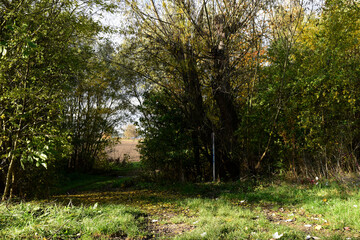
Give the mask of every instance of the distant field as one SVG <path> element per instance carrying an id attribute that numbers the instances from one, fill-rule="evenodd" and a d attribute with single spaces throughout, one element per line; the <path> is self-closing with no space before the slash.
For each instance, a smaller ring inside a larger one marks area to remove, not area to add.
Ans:
<path id="1" fill-rule="evenodd" d="M 138 138 L 133 140 L 131 139 L 122 139 L 120 144 L 116 144 L 113 146 L 108 148 L 107 150 L 108 156 L 109 158 L 114 160 L 118 159 L 123 160 L 125 154 L 127 154 L 130 156 L 129 161 L 131 162 L 135 162 L 140 161 L 140 155 L 136 146 L 139 142 Z"/>

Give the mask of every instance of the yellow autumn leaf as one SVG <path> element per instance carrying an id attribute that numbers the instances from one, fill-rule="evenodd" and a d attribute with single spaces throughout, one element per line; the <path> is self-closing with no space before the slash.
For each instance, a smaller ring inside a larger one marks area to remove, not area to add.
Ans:
<path id="1" fill-rule="evenodd" d="M 318 231 L 322 229 L 322 226 L 321 225 L 317 225 L 316 227 L 315 225 L 315 230 L 319 230 Z"/>

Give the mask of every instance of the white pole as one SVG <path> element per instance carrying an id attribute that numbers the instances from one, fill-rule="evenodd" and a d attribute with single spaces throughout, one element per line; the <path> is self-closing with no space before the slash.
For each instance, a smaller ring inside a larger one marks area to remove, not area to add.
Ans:
<path id="1" fill-rule="evenodd" d="M 216 178 L 215 171 L 215 134 L 213 131 L 212 136 L 212 140 L 213 156 L 213 180 L 215 183 Z"/>

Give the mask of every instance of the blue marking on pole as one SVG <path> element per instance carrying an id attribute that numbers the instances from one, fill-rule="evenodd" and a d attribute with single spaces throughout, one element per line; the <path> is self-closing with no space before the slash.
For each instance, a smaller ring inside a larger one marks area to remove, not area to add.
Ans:
<path id="1" fill-rule="evenodd" d="M 213 162 L 213 179 L 214 183 L 216 179 L 215 168 L 215 134 L 213 131 L 212 136 L 212 140 L 213 156 L 213 160 L 212 158 Z"/>

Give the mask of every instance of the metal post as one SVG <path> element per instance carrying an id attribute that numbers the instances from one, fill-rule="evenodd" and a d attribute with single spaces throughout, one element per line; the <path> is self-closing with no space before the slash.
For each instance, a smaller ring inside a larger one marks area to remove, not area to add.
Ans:
<path id="1" fill-rule="evenodd" d="M 212 136 L 212 140 L 213 156 L 213 180 L 215 183 L 216 178 L 215 171 L 215 134 L 213 131 Z"/>

